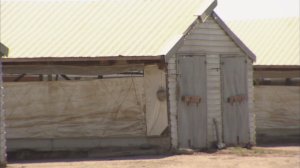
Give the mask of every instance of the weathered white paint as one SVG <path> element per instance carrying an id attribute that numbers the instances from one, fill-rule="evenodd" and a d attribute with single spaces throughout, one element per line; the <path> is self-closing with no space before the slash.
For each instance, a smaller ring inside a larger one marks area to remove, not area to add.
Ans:
<path id="1" fill-rule="evenodd" d="M 250 139 L 249 132 L 249 120 L 248 103 L 247 99 L 248 95 L 248 81 L 246 76 L 247 74 L 247 66 L 246 62 L 247 58 L 237 57 L 229 57 L 225 58 L 221 58 L 221 72 L 222 78 L 221 76 L 222 86 L 222 105 L 223 111 L 222 115 L 223 119 L 223 129 L 224 143 L 228 145 L 243 145 L 248 144 Z M 230 103 L 228 102 L 228 98 L 234 96 L 238 96 L 240 95 L 244 96 L 244 99 L 239 101 L 234 101 Z"/>
<path id="2" fill-rule="evenodd" d="M 209 17 L 204 23 L 198 22 L 191 29 L 187 34 L 184 39 L 182 46 L 180 46 L 177 52 L 178 55 L 206 55 L 206 68 L 207 72 L 206 76 L 207 80 L 207 125 L 207 138 L 208 146 L 210 146 L 217 141 L 216 137 L 217 138 L 214 124 L 213 123 L 213 119 L 216 118 L 219 128 L 219 134 L 222 142 L 223 127 L 222 112 L 221 85 L 220 62 L 220 57 L 247 57 L 244 53 L 218 24 L 212 17 Z M 247 69 L 248 69 L 248 75 L 249 75 L 247 83 L 249 97 L 248 101 L 249 105 L 249 111 L 250 119 L 249 123 L 251 138 L 251 142 L 254 143 L 255 141 L 255 124 L 253 110 L 251 109 L 253 105 L 253 101 L 252 68 L 252 63 L 250 59 L 248 59 L 249 61 Z"/>
<path id="3" fill-rule="evenodd" d="M 177 76 L 176 67 L 176 56 L 174 55 L 170 57 L 168 61 L 168 70 L 167 81 L 168 85 L 169 103 L 169 116 L 171 132 L 171 144 L 173 149 L 177 149 L 178 145 L 178 140 L 177 113 L 177 99 L 176 90 L 177 84 L 176 80 Z"/>
<path id="4" fill-rule="evenodd" d="M 147 132 L 147 136 L 159 136 L 166 129 L 168 125 L 167 104 L 167 100 L 160 101 L 157 97 L 157 91 L 161 89 L 165 91 L 166 87 L 165 71 L 159 69 L 157 65 L 149 65 L 144 67 L 144 82 L 146 105 L 146 116 Z"/>
<path id="5" fill-rule="evenodd" d="M 222 142 L 222 122 L 221 101 L 221 92 L 220 71 L 220 56 L 218 55 L 207 55 L 206 58 L 207 66 L 206 64 L 207 72 L 207 95 L 207 103 L 208 101 L 207 108 L 207 117 L 208 129 L 207 133 L 208 141 L 208 146 L 214 145 L 211 143 L 217 141 L 216 129 L 213 120 L 215 118 L 217 122 L 219 135 L 218 136 L 220 141 Z"/>
<path id="6" fill-rule="evenodd" d="M 256 125 L 254 109 L 254 103 L 253 105 L 254 99 L 254 95 L 253 78 L 253 64 L 252 60 L 248 59 L 247 62 L 247 76 L 248 82 L 247 80 L 248 98 L 249 118 L 249 123 L 250 139 L 250 143 L 254 145 L 256 144 Z"/>
<path id="7" fill-rule="evenodd" d="M 177 57 L 178 61 L 178 71 L 180 75 L 177 80 L 178 84 L 179 91 L 178 98 L 178 125 L 179 147 L 182 148 L 194 148 L 198 149 L 207 147 L 207 108 L 206 79 L 206 68 L 205 64 L 206 56 L 190 56 L 180 55 Z M 180 99 L 184 96 L 200 96 L 201 100 L 198 104 L 194 103 L 188 103 Z"/>
<path id="8" fill-rule="evenodd" d="M 185 38 L 184 41 L 183 45 L 179 48 L 178 53 L 191 54 L 191 53 L 202 54 L 207 54 L 212 55 L 219 54 L 242 55 L 244 55 L 243 51 L 236 45 L 226 33 L 216 22 L 212 17 L 210 17 L 203 23 L 197 22 L 197 23 L 191 30 Z"/>

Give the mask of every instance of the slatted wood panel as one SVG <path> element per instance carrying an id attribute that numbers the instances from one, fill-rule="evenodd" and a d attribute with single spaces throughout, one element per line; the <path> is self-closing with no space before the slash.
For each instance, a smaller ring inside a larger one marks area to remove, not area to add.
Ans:
<path id="1" fill-rule="evenodd" d="M 207 55 L 206 58 L 207 66 L 206 64 L 207 72 L 207 101 L 208 101 L 207 105 L 208 131 L 208 145 L 213 145 L 212 143 L 217 141 L 216 127 L 213 122 L 214 119 L 216 119 L 218 128 L 219 138 L 221 138 L 222 132 L 222 123 L 221 102 L 221 92 L 220 71 L 220 56 L 218 55 Z M 221 139 L 218 140 L 222 141 Z"/>
<path id="2" fill-rule="evenodd" d="M 228 98 L 232 96 L 241 95 L 248 97 L 247 82 L 247 67 L 246 62 L 247 58 L 241 58 L 235 57 L 237 58 L 231 57 L 233 58 L 227 57 L 229 58 L 221 58 L 221 66 L 222 64 L 221 70 L 222 76 L 223 104 L 223 130 L 224 142 L 228 145 L 232 145 L 245 144 L 249 142 L 249 123 L 248 104 L 247 100 L 240 102 L 229 103 Z"/>
<path id="3" fill-rule="evenodd" d="M 188 54 L 188 53 L 207 54 L 243 54 L 242 50 L 234 43 L 226 33 L 216 22 L 213 18 L 209 17 L 204 23 L 199 23 L 195 26 L 193 27 L 189 33 L 185 38 L 183 45 L 180 47 L 178 52 Z"/>
<path id="4" fill-rule="evenodd" d="M 179 147 L 188 148 L 203 148 L 207 147 L 207 127 L 206 96 L 206 76 L 205 57 L 197 56 L 179 56 L 178 70 L 180 74 L 180 76 L 178 80 L 179 86 L 178 118 L 178 122 L 179 128 L 178 127 L 179 135 Z M 188 104 L 180 99 L 183 96 L 200 96 L 202 101 L 198 105 L 194 103 Z"/>

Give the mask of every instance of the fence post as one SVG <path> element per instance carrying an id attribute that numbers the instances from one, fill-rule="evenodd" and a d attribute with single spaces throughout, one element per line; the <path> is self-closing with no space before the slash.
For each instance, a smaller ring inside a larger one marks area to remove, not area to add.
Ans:
<path id="1" fill-rule="evenodd" d="M 5 167 L 6 167 L 7 160 L 6 159 L 6 138 L 5 133 L 6 135 L 5 126 L 5 114 L 3 105 L 4 105 L 3 101 L 4 91 L 2 75 L 2 62 L 0 59 L 0 168 Z"/>

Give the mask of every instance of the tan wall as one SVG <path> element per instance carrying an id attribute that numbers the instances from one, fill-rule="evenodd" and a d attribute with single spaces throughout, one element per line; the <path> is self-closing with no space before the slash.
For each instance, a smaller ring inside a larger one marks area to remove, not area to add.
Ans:
<path id="1" fill-rule="evenodd" d="M 276 129 L 287 128 L 292 129 L 296 128 L 300 129 L 300 86 L 255 86 L 254 91 L 255 101 L 254 105 L 255 107 L 256 121 L 256 125 L 257 129 Z"/>
<path id="2" fill-rule="evenodd" d="M 168 125 L 167 118 L 166 100 L 162 101 L 157 100 L 156 92 L 160 87 L 165 88 L 165 73 L 156 66 L 145 66 L 145 77 L 120 78 L 95 80 L 89 81 L 63 81 L 41 82 L 25 82 L 5 83 L 5 104 L 8 138 L 69 138 L 102 137 L 123 137 L 160 135 Z"/>

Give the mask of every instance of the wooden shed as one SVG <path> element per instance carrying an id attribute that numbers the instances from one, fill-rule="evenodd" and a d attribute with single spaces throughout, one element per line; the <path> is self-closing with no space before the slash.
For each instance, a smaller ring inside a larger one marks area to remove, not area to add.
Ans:
<path id="1" fill-rule="evenodd" d="M 2 58 L 6 93 L 5 100 L 8 146 L 9 151 L 24 149 L 45 150 L 66 150 L 109 147 L 138 147 L 145 146 L 156 147 L 168 150 L 182 148 L 205 149 L 210 148 L 218 144 L 235 145 L 255 144 L 255 125 L 252 110 L 253 89 L 252 80 L 252 66 L 255 56 L 230 30 L 213 10 L 218 3 L 213 0 L 154 0 L 150 1 L 130 0 L 73 2 L 1 2 L 1 42 L 10 47 L 10 56 Z"/>

